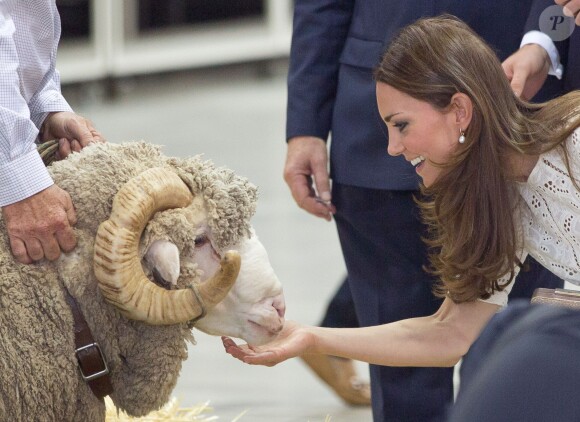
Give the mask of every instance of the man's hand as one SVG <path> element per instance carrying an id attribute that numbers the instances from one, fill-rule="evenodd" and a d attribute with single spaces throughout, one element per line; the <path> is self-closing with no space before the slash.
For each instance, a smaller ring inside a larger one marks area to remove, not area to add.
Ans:
<path id="1" fill-rule="evenodd" d="M 61 159 L 66 157 L 73 151 L 78 152 L 83 148 L 92 143 L 99 142 L 105 142 L 105 140 L 89 120 L 81 116 L 71 112 L 55 112 L 48 115 L 42 125 L 40 142 L 43 142 L 55 139 L 59 141 L 59 150 L 57 155 L 57 159 Z"/>
<path id="2" fill-rule="evenodd" d="M 7 229 L 13 254 L 18 262 L 28 264 L 45 258 L 52 261 L 59 258 L 61 250 L 67 252 L 72 250 L 76 245 L 76 238 L 71 226 L 76 223 L 76 214 L 69 194 L 56 185 L 52 186 L 26 199 L 2 208 L 3 216 Z"/>
<path id="3" fill-rule="evenodd" d="M 503 69 L 510 82 L 513 92 L 518 96 L 525 100 L 531 100 L 540 89 L 546 80 L 551 64 L 548 54 L 543 47 L 536 44 L 528 44 L 523 46 L 505 60 L 502 64 Z"/>
<path id="4" fill-rule="evenodd" d="M 559 5 L 564 7 L 564 15 L 571 17 L 575 17 L 575 21 L 576 25 L 580 26 L 580 0 L 555 0 L 555 3 Z"/>
<path id="5" fill-rule="evenodd" d="M 290 188 L 293 198 L 299 207 L 312 214 L 330 221 L 336 210 L 331 201 L 331 194 L 329 177 L 327 166 L 328 161 L 326 143 L 319 137 L 294 137 L 288 141 L 287 157 L 284 172 L 284 179 Z"/>

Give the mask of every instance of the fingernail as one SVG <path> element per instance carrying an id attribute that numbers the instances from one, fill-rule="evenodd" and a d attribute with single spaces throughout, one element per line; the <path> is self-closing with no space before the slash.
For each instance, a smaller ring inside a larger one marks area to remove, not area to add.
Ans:
<path id="1" fill-rule="evenodd" d="M 323 205 L 328 206 L 330 205 L 330 200 L 325 200 L 319 197 L 314 197 L 315 201 Z"/>
<path id="2" fill-rule="evenodd" d="M 331 198 L 331 196 L 330 192 L 322 192 L 320 196 L 323 201 L 325 201 L 330 202 Z"/>
<path id="3" fill-rule="evenodd" d="M 574 17 L 574 15 L 572 11 L 566 7 L 563 7 L 563 14 L 568 17 Z"/>

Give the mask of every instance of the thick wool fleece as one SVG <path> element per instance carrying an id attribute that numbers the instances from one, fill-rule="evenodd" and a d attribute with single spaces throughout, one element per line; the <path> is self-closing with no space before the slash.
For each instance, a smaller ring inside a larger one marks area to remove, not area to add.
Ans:
<path id="1" fill-rule="evenodd" d="M 0 420 L 21 421 L 103 421 L 105 413 L 104 403 L 96 399 L 80 375 L 74 354 L 73 318 L 64 296 L 66 288 L 79 304 L 96 340 L 106 355 L 115 392 L 111 396 L 116 406 L 135 416 L 144 415 L 166 403 L 175 384 L 183 361 L 187 356 L 186 341 L 194 340 L 185 324 L 160 327 L 126 319 L 115 308 L 104 301 L 93 273 L 93 251 L 95 234 L 100 223 L 109 218 L 114 194 L 131 178 L 152 167 L 165 167 L 177 172 L 194 194 L 203 196 L 214 245 L 222 251 L 249 235 L 250 219 L 254 212 L 257 195 L 256 188 L 246 180 L 197 157 L 182 159 L 164 157 L 157 147 L 141 142 L 122 144 L 102 144 L 91 146 L 51 166 L 50 171 L 56 183 L 71 195 L 78 219 L 75 229 L 78 239 L 77 248 L 54 263 L 44 261 L 28 266 L 17 264 L 11 256 L 4 223 L 0 218 L 0 360 Z M 160 238 L 175 240 L 184 247 L 194 229 L 177 216 L 180 210 L 167 210 L 172 224 L 163 223 L 163 213 L 156 214 L 151 221 L 152 226 L 168 229 L 149 230 L 148 243 Z M 196 272 L 190 268 L 183 272 L 195 277 Z"/>

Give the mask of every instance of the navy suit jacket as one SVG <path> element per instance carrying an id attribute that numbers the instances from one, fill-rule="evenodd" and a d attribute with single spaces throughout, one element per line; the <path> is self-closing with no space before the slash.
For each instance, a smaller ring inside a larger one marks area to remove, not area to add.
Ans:
<path id="1" fill-rule="evenodd" d="M 374 83 L 372 73 L 385 47 L 400 28 L 423 16 L 434 16 L 444 13 L 456 15 L 468 24 L 494 48 L 501 61 L 519 48 L 533 0 L 483 0 L 296 0 L 288 82 L 287 139 L 296 136 L 316 136 L 326 140 L 331 133 L 331 175 L 334 181 L 343 184 L 370 188 L 396 190 L 410 190 L 418 188 L 418 180 L 413 168 L 401 157 L 390 157 L 387 153 L 387 134 L 377 110 Z"/>
<path id="2" fill-rule="evenodd" d="M 565 67 L 564 76 L 564 91 L 580 90 L 580 26 L 576 26 L 574 32 L 568 40 L 568 49 L 563 61 Z"/>

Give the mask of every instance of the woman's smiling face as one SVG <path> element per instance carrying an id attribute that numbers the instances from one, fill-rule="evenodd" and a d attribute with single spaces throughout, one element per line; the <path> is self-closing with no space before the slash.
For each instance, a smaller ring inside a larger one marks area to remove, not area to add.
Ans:
<path id="1" fill-rule="evenodd" d="M 435 164 L 445 164 L 459 145 L 458 139 L 461 131 L 467 129 L 460 126 L 462 121 L 458 108 L 454 107 L 454 96 L 448 110 L 438 110 L 425 101 L 418 100 L 384 83 L 378 82 L 376 86 L 376 93 L 379 112 L 388 129 L 389 138 L 388 143 L 388 153 L 393 156 L 401 155 L 415 167 L 417 173 L 422 179 L 425 186 L 429 187 L 444 170 Z"/>

